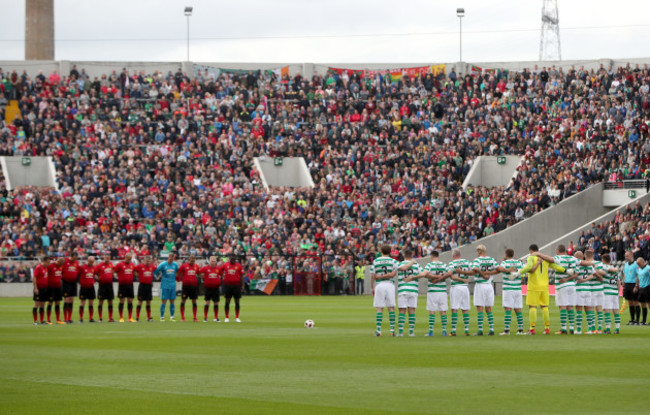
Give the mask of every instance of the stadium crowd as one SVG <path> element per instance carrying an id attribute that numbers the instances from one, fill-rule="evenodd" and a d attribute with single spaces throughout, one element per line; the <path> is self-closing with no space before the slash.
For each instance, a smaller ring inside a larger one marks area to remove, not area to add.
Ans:
<path id="1" fill-rule="evenodd" d="M 352 269 L 350 257 L 365 262 L 380 243 L 413 247 L 417 256 L 446 251 L 508 227 L 599 181 L 649 177 L 650 143 L 648 139 L 650 72 L 639 65 L 595 70 L 550 68 L 458 74 L 392 78 L 388 73 L 367 77 L 355 72 L 316 74 L 309 80 L 299 74 L 281 77 L 263 72 L 208 74 L 115 71 L 93 78 L 74 66 L 69 74 L 0 72 L 0 112 L 9 99 L 18 99 L 22 118 L 0 126 L 0 155 L 53 156 L 57 168 L 59 192 L 33 188 L 0 191 L 0 247 L 2 257 L 32 257 L 40 253 L 78 251 L 85 255 L 109 252 L 116 260 L 131 251 L 137 255 L 176 252 L 180 255 L 248 254 L 259 277 L 264 271 L 264 258 L 274 255 L 316 253 L 327 256 L 327 275 L 338 267 Z M 252 161 L 255 156 L 304 156 L 316 184 L 314 189 L 263 188 Z M 460 186 L 477 155 L 517 154 L 526 157 L 510 185 L 494 189 Z M 611 224 L 600 225 L 576 244 L 605 244 L 618 247 L 619 241 L 609 227 L 627 219 L 624 214 Z M 625 250 L 631 244 L 647 255 L 647 237 L 629 229 L 636 239 L 622 243 Z M 286 272 L 273 261 L 267 272 Z"/>

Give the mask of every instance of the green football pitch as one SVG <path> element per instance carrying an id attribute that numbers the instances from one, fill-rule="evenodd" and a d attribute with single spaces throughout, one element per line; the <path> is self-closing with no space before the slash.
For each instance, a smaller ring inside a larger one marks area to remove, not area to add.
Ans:
<path id="1" fill-rule="evenodd" d="M 415 338 L 373 337 L 375 313 L 369 297 L 276 297 L 257 296 L 242 298 L 242 323 L 175 323 L 158 321 L 159 302 L 154 302 L 155 323 L 115 323 L 32 326 L 30 299 L 0 299 L 0 414 L 160 413 L 277 414 L 438 413 L 516 413 L 520 414 L 549 413 L 643 413 L 647 409 L 650 327 L 623 326 L 620 335 L 566 336 L 423 337 L 427 322 L 424 297 L 420 297 Z M 503 328 L 503 311 L 497 306 L 495 315 L 497 332 Z M 552 330 L 558 330 L 558 309 L 552 306 Z M 314 319 L 316 327 L 308 330 L 302 325 L 306 319 Z M 476 312 L 472 312 L 472 332 L 476 332 Z M 628 322 L 627 310 L 622 323 Z"/>

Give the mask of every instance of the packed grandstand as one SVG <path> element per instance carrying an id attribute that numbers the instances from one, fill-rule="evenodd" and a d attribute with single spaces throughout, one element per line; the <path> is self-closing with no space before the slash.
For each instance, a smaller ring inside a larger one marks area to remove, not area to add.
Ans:
<path id="1" fill-rule="evenodd" d="M 132 72 L 119 68 L 94 78 L 74 66 L 69 74 L 47 73 L 31 77 L 25 72 L 1 72 L 0 109 L 3 113 L 8 100 L 18 100 L 21 116 L 0 126 L 0 155 L 53 156 L 57 170 L 58 193 L 50 189 L 24 188 L 8 191 L 0 182 L 0 255 L 4 258 L 33 258 L 43 253 L 79 251 L 83 256 L 108 252 L 117 260 L 127 252 L 208 256 L 214 253 L 249 255 L 255 278 L 290 269 L 287 261 L 264 261 L 273 256 L 323 254 L 328 272 L 352 273 L 352 264 L 374 258 L 378 245 L 411 246 L 417 258 L 435 250 L 444 252 L 502 230 L 598 182 L 650 178 L 650 143 L 648 139 L 650 74 L 647 67 L 629 66 L 612 68 L 532 68 L 521 71 L 499 70 L 392 76 L 390 72 L 330 71 L 307 79 L 301 75 L 260 71 L 210 73 Z M 595 248 L 597 253 L 614 252 L 620 261 L 624 250 L 634 249 L 638 256 L 648 257 L 650 206 L 635 206 L 609 222 L 598 224 L 575 242 L 576 248 Z M 314 181 L 315 188 L 264 188 L 253 164 L 253 157 L 304 156 Z M 497 188 L 460 187 L 477 155 L 524 155 L 518 174 L 509 185 Z M 30 279 L 24 265 L 3 264 L 5 279 Z"/>

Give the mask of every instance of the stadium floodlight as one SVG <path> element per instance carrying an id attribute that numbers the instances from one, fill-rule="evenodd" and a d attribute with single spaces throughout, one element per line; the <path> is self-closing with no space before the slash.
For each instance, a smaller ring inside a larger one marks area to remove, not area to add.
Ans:
<path id="1" fill-rule="evenodd" d="M 187 18 L 187 42 L 186 46 L 187 56 L 188 63 L 190 59 L 189 54 L 189 35 L 190 15 L 191 17 L 193 11 L 193 7 L 188 6 L 184 8 L 184 14 Z"/>
<path id="2" fill-rule="evenodd" d="M 460 56 L 459 61 L 462 62 L 462 19 L 465 15 L 465 11 L 464 8 L 457 8 L 456 12 L 459 19 L 460 27 L 460 33 L 459 31 L 460 36 L 459 40 L 460 46 L 459 50 Z"/>

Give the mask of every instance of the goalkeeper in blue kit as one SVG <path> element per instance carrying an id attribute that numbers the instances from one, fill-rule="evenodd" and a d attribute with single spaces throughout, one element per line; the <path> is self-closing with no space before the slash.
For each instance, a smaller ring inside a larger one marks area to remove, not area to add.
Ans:
<path id="1" fill-rule="evenodd" d="M 154 276 L 162 275 L 161 282 L 161 297 L 162 303 L 160 309 L 160 315 L 161 321 L 164 321 L 165 310 L 167 301 L 170 301 L 170 321 L 174 321 L 176 292 L 176 273 L 178 272 L 179 266 L 174 260 L 175 256 L 174 253 L 170 253 L 166 261 L 161 263 L 154 272 Z"/>

